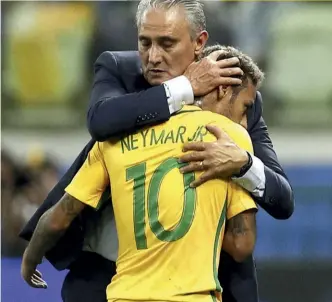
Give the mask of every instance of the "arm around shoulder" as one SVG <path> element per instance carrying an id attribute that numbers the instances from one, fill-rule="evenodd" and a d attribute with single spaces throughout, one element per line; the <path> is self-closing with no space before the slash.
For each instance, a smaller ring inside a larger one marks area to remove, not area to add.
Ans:
<path id="1" fill-rule="evenodd" d="M 93 86 L 87 116 L 87 121 L 88 129 L 92 137 L 98 141 L 104 141 L 120 134 L 131 132 L 144 125 L 162 122 L 170 118 L 170 114 L 165 89 L 163 85 L 161 85 L 144 90 L 144 83 L 139 87 L 141 92 L 128 93 L 126 86 L 123 82 L 125 78 L 129 81 L 134 81 L 138 78 L 130 74 L 122 74 L 124 69 L 119 69 L 119 63 L 115 55 L 110 52 L 104 52 L 99 57 L 95 63 L 95 73 Z M 128 64 L 136 64 L 133 60 L 128 60 Z M 125 65 L 125 59 L 120 63 Z"/>

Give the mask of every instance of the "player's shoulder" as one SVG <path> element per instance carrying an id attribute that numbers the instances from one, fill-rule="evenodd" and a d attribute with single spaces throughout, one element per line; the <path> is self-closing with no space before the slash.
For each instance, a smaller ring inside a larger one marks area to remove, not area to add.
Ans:
<path id="1" fill-rule="evenodd" d="M 198 121 L 202 123 L 209 124 L 215 124 L 226 131 L 232 131 L 232 130 L 236 131 L 240 131 L 241 126 L 235 123 L 226 117 L 222 115 L 209 111 L 202 110 L 197 108 L 197 107 L 191 106 L 184 106 L 180 113 L 189 112 L 190 114 L 190 119 L 191 119 L 196 122 Z M 196 107 L 197 109 L 195 110 Z"/>
<path id="2" fill-rule="evenodd" d="M 214 125 L 218 127 L 222 130 L 238 145 L 242 148 L 247 150 L 251 152 L 252 146 L 251 140 L 248 131 L 242 126 L 241 125 L 234 122 L 228 118 L 219 114 L 217 114 L 212 112 L 208 112 L 205 114 L 209 117 L 210 121 L 208 124 Z"/>
<path id="3" fill-rule="evenodd" d="M 186 107 L 185 105 L 179 113 L 186 112 L 190 113 L 190 117 L 195 119 L 196 121 L 198 120 L 202 122 L 210 123 L 209 122 L 209 121 L 214 122 L 220 122 L 228 120 L 227 118 L 221 115 L 214 113 L 210 111 L 203 110 L 195 106 L 190 106 L 186 105 Z"/>

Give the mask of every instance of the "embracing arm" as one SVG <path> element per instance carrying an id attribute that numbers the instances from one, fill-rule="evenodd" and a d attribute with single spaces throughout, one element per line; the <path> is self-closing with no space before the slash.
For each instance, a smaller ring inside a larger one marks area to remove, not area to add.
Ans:
<path id="1" fill-rule="evenodd" d="M 267 127 L 262 117 L 261 117 L 255 128 L 256 129 L 251 135 L 253 143 L 255 156 L 259 158 L 264 163 L 265 183 L 265 188 L 263 196 L 259 198 L 256 198 L 257 203 L 273 217 L 279 219 L 287 219 L 294 213 L 294 197 L 292 188 L 279 162 L 268 133 Z"/>
<path id="2" fill-rule="evenodd" d="M 255 197 L 255 201 L 274 218 L 279 219 L 287 219 L 294 213 L 294 197 L 292 188 L 279 162 L 271 141 L 266 124 L 262 116 L 262 102 L 260 93 L 258 91 L 255 103 L 255 108 L 256 112 L 252 113 L 254 117 L 252 122 L 248 129 L 252 142 L 254 150 L 253 163 L 248 172 L 242 177 L 233 180 L 251 193 Z"/>
<path id="3" fill-rule="evenodd" d="M 223 250 L 227 252 L 235 261 L 240 262 L 245 261 L 247 257 L 251 255 L 254 249 L 255 244 L 256 240 L 256 219 L 255 221 L 256 210 L 248 210 L 237 215 L 227 221 L 225 235 L 223 241 Z"/>
<path id="4" fill-rule="evenodd" d="M 173 100 L 167 97 L 164 85 L 160 85 L 150 88 L 139 73 L 138 68 L 134 68 L 139 61 L 138 56 L 131 55 L 126 63 L 128 68 L 133 67 L 133 75 L 126 71 L 130 85 L 136 85 L 142 92 L 128 93 L 128 92 L 121 78 L 121 71 L 116 57 L 110 52 L 105 52 L 100 55 L 95 64 L 95 74 L 93 87 L 91 95 L 87 119 L 88 128 L 91 135 L 96 141 L 103 141 L 120 134 L 133 131 L 139 127 L 163 122 L 169 119 L 171 114 L 180 108 L 174 108 Z M 189 86 L 189 93 L 191 89 L 190 83 L 184 77 L 180 77 L 180 86 L 187 81 Z M 182 95 L 177 96 L 182 100 Z"/>
<path id="5" fill-rule="evenodd" d="M 65 193 L 61 200 L 41 216 L 31 239 L 23 256 L 30 261 L 29 262 L 37 264 L 41 263 L 42 259 L 47 251 L 53 248 L 58 241 L 64 234 L 76 216 L 81 213 L 85 206 L 82 202 L 78 200 L 66 193 Z"/>
<path id="6" fill-rule="evenodd" d="M 104 141 L 117 135 L 135 131 L 140 127 L 160 123 L 169 119 L 171 115 L 182 107 L 182 103 L 192 104 L 194 100 L 194 95 L 204 95 L 221 85 L 239 85 L 242 81 L 235 76 L 243 72 L 235 66 L 239 62 L 236 57 L 215 62 L 221 51 L 217 51 L 199 61 L 190 64 L 184 74 L 166 81 L 162 84 L 152 87 L 146 82 L 140 71 L 140 60 L 137 52 L 120 52 L 116 53 L 108 52 L 102 53 L 95 63 L 95 76 L 87 118 L 88 128 L 93 138 L 98 141 Z M 127 91 L 135 91 L 129 95 Z"/>

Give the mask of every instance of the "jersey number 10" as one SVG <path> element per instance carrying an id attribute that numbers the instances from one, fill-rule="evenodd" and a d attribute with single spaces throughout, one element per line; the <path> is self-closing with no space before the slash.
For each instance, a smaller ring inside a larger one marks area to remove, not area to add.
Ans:
<path id="1" fill-rule="evenodd" d="M 162 241 L 169 242 L 178 240 L 187 234 L 190 228 L 195 215 L 196 203 L 196 189 L 188 187 L 195 178 L 194 172 L 183 174 L 184 196 L 184 202 L 182 215 L 176 226 L 171 230 L 165 230 L 159 219 L 159 207 L 158 203 L 159 191 L 163 180 L 167 173 L 168 173 L 175 168 L 179 169 L 186 164 L 179 164 L 176 158 L 170 158 L 161 163 L 154 172 L 148 187 L 147 198 L 146 197 L 145 189 L 146 173 L 146 162 L 142 163 L 129 168 L 126 171 L 126 181 L 134 180 L 133 196 L 134 202 L 134 230 L 137 249 L 147 249 L 147 241 L 145 233 L 146 222 L 145 219 L 145 198 L 147 203 L 148 219 L 151 230 L 158 239 Z M 172 188 L 167 189 L 172 190 Z"/>

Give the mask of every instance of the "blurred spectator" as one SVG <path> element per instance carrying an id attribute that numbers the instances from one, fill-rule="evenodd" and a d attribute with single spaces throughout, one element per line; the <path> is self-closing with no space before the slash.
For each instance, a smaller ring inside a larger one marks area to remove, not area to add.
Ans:
<path id="1" fill-rule="evenodd" d="M 44 199 L 48 193 L 58 181 L 59 177 L 59 170 L 58 163 L 53 158 L 48 155 L 45 155 L 42 149 L 34 148 L 28 154 L 26 161 L 26 168 L 32 176 L 35 181 L 42 190 L 42 199 Z"/>
<path id="2" fill-rule="evenodd" d="M 21 164 L 2 149 L 1 156 L 1 207 L 2 205 L 1 218 L 2 223 L 1 230 L 1 244 L 2 256 L 12 257 L 21 255 L 24 250 L 26 243 L 17 236 L 22 227 L 34 213 L 38 207 L 42 202 L 48 193 L 57 182 L 59 173 L 57 165 L 54 161 L 40 153 L 33 153 L 28 156 L 28 162 Z"/>

